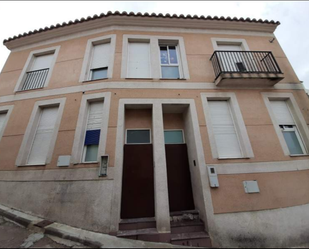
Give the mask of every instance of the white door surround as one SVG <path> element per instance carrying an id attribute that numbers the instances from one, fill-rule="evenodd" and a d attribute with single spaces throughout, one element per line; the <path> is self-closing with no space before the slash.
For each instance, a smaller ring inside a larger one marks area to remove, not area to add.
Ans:
<path id="1" fill-rule="evenodd" d="M 126 105 L 136 105 L 140 106 L 147 105 L 152 105 L 152 121 L 153 143 L 154 173 L 155 203 L 155 216 L 158 233 L 170 233 L 170 218 L 168 194 L 167 178 L 164 139 L 163 112 L 163 105 L 176 104 L 188 105 L 188 109 L 184 114 L 185 127 L 187 135 L 186 139 L 188 147 L 188 154 L 190 163 L 191 177 L 193 177 L 195 183 L 192 183 L 193 192 L 196 208 L 199 210 L 201 218 L 205 223 L 205 228 L 212 225 L 213 215 L 213 209 L 210 191 L 207 174 L 205 169 L 206 165 L 195 104 L 193 99 L 119 99 L 117 132 L 116 139 L 115 163 L 114 188 L 112 199 L 111 220 L 110 232 L 118 232 L 119 226 L 121 209 L 123 158 L 123 147 L 125 140 L 125 113 Z M 192 163 L 195 159 L 196 166 Z"/>

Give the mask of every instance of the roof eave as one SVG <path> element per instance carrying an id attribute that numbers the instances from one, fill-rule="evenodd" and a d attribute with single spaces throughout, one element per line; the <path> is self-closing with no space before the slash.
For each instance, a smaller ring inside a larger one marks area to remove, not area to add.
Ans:
<path id="1" fill-rule="evenodd" d="M 187 19 L 171 18 L 167 19 L 163 17 L 155 17 L 157 18 L 141 16 L 119 16 L 115 15 L 82 22 L 73 23 L 66 25 L 38 31 L 37 33 L 32 33 L 24 35 L 20 37 L 16 37 L 12 40 L 4 41 L 4 45 L 11 50 L 23 46 L 59 37 L 89 30 L 112 26 L 128 26 L 151 27 L 174 28 L 193 29 L 226 30 L 233 30 L 244 31 L 273 33 L 280 23 L 267 23 L 243 21 L 227 20 L 214 20 L 192 19 Z"/>

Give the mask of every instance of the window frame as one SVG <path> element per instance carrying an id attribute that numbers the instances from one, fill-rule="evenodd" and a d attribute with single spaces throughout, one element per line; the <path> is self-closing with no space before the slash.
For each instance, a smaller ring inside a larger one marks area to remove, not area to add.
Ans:
<path id="1" fill-rule="evenodd" d="M 88 99 L 87 104 L 86 102 L 87 107 L 86 114 L 85 129 L 83 138 L 83 142 L 85 142 L 86 135 L 87 129 L 86 130 L 87 123 L 89 119 L 90 113 L 89 111 L 90 107 L 90 103 L 98 102 L 102 102 L 103 113 L 102 118 L 102 122 L 103 124 L 104 111 L 104 107 L 105 101 L 104 103 L 104 98 L 96 98 L 92 99 Z M 85 161 L 86 157 L 87 145 L 84 145 L 83 147 L 81 163 L 85 164 L 98 163 L 99 161 L 99 150 L 100 142 L 99 140 L 98 149 L 98 157 L 96 161 Z M 101 130 L 102 132 L 102 123 L 101 125 Z M 100 139 L 101 137 L 101 132 L 100 133 Z"/>
<path id="2" fill-rule="evenodd" d="M 301 154 L 290 154 L 294 156 L 301 155 L 306 155 L 307 153 L 307 151 L 305 145 L 296 125 L 291 125 L 289 125 L 294 127 L 292 128 L 284 128 L 284 129 L 283 131 L 281 127 L 281 129 L 282 133 L 287 132 L 291 132 L 291 131 L 295 132 L 295 134 L 298 140 L 300 146 L 303 153 Z"/>
<path id="3" fill-rule="evenodd" d="M 225 38 L 218 38 L 212 37 L 211 40 L 213 47 L 214 51 L 219 50 L 218 44 L 234 45 L 240 45 L 242 47 L 243 51 L 250 51 L 250 49 L 245 39 L 241 39 Z"/>
<path id="4" fill-rule="evenodd" d="M 6 114 L 5 120 L 2 128 L 0 131 L 0 143 L 3 136 L 5 130 L 8 123 L 9 119 L 14 107 L 14 105 L 11 105 L 7 106 L 0 106 L 0 114 Z"/>
<path id="5" fill-rule="evenodd" d="M 42 88 L 38 88 L 25 90 L 21 90 L 25 81 L 26 75 L 30 68 L 33 62 L 35 57 L 38 56 L 50 54 L 53 54 L 53 59 L 50 66 L 43 88 L 47 87 L 50 81 L 51 76 L 57 59 L 59 54 L 60 46 L 54 46 L 56 47 L 51 47 L 43 49 L 33 51 L 32 50 L 28 56 L 27 60 L 20 75 L 14 90 L 14 92 L 20 92 L 43 89 Z"/>
<path id="6" fill-rule="evenodd" d="M 20 167 L 20 166 L 24 167 L 29 166 L 45 166 L 51 162 L 52 157 L 57 138 L 64 109 L 66 98 L 60 98 L 58 99 L 53 99 L 49 100 L 37 101 L 35 104 L 23 138 L 22 142 L 16 161 L 16 166 Z M 32 145 L 35 137 L 38 124 L 42 108 L 54 107 L 58 105 L 58 115 L 55 124 L 52 138 L 47 156 L 44 164 L 27 164 L 27 161 L 32 148 Z M 31 144 L 31 146 L 28 145 Z"/>
<path id="7" fill-rule="evenodd" d="M 169 80 L 186 80 L 190 79 L 190 77 L 187 59 L 185 47 L 184 38 L 179 36 L 164 36 L 142 35 L 136 35 L 124 34 L 123 37 L 122 55 L 121 78 L 124 79 L 144 79 L 142 78 L 129 78 L 127 73 L 128 51 L 128 44 L 130 40 L 134 41 L 146 41 L 146 40 L 150 41 L 150 49 L 151 77 L 148 79 Z M 161 77 L 161 72 L 160 49 L 160 43 L 169 43 L 170 45 L 177 44 L 179 54 L 178 55 L 179 71 L 180 79 L 166 79 Z"/>
<path id="8" fill-rule="evenodd" d="M 218 93 L 201 93 L 202 102 L 208 134 L 212 154 L 212 158 L 221 160 L 228 159 L 244 159 L 253 158 L 254 154 L 252 149 L 250 140 L 247 131 L 240 109 L 235 93 L 229 92 L 220 92 Z M 238 140 L 242 154 L 242 157 L 219 157 L 219 155 L 215 139 L 215 136 L 211 120 L 210 108 L 207 102 L 212 100 L 217 101 L 223 100 L 224 101 L 229 101 L 229 106 L 234 125 L 238 139 Z"/>
<path id="9" fill-rule="evenodd" d="M 304 156 L 309 155 L 309 131 L 308 126 L 296 101 L 294 97 L 293 93 L 278 93 L 262 92 L 263 99 L 269 114 L 276 133 L 278 137 L 280 143 L 283 150 L 284 155 L 292 157 L 295 156 Z M 301 140 L 304 144 L 306 152 L 305 154 L 290 154 L 289 150 L 281 129 L 273 111 L 271 105 L 270 101 L 285 101 L 288 106 L 290 112 L 295 122 L 295 125 L 300 136 Z"/>
<path id="10" fill-rule="evenodd" d="M 162 41 L 160 45 L 160 39 L 158 44 L 160 53 L 161 51 L 161 47 L 165 46 L 167 47 L 169 62 L 169 64 L 162 64 L 161 61 L 161 52 L 160 55 L 160 60 L 159 58 L 160 66 L 160 79 L 167 80 L 171 80 L 176 79 L 174 80 L 182 79 L 183 77 L 183 70 L 181 70 L 182 65 L 181 64 L 181 58 L 179 50 L 179 45 L 175 43 L 176 44 L 170 43 L 172 44 L 166 44 L 163 42 Z M 165 67 L 163 66 L 168 67 L 178 67 L 179 78 L 163 78 L 162 73 L 162 67 Z M 175 46 L 175 47 L 177 58 L 178 63 L 176 64 L 172 64 L 170 63 L 169 48 L 171 46 Z"/>
<path id="11" fill-rule="evenodd" d="M 102 101 L 103 99 L 103 114 L 101 128 L 99 145 L 98 154 L 98 161 L 93 163 L 99 163 L 99 156 L 105 155 L 107 135 L 108 133 L 108 127 L 110 107 L 111 92 L 102 92 L 104 93 L 87 94 L 83 95 L 79 111 L 78 119 L 75 132 L 74 140 L 72 148 L 71 157 L 71 163 L 75 164 L 87 164 L 90 162 L 84 162 L 84 142 L 86 134 L 86 128 L 89 112 L 89 102 Z"/>
<path id="12" fill-rule="evenodd" d="M 113 77 L 114 59 L 115 55 L 116 41 L 116 35 L 114 34 L 112 35 L 108 35 L 94 38 L 87 41 L 86 49 L 85 51 L 82 68 L 79 80 L 80 83 L 110 79 Z M 110 45 L 109 64 L 107 70 L 107 78 L 98 79 L 92 80 L 92 73 L 90 69 L 90 64 L 92 60 L 93 57 L 94 45 L 104 44 L 105 43 L 109 43 Z"/>
<path id="13" fill-rule="evenodd" d="M 127 145 L 131 145 L 146 144 L 152 144 L 152 137 L 151 128 L 126 128 L 125 131 L 125 144 Z M 150 142 L 148 143 L 127 143 L 127 131 L 130 130 L 149 130 L 149 134 Z"/>
<path id="14" fill-rule="evenodd" d="M 176 143 L 179 144 L 186 144 L 184 132 L 184 129 L 165 129 L 164 128 L 163 133 L 166 131 L 182 131 L 183 143 Z M 165 145 L 166 143 L 165 142 L 165 138 L 164 141 Z"/>

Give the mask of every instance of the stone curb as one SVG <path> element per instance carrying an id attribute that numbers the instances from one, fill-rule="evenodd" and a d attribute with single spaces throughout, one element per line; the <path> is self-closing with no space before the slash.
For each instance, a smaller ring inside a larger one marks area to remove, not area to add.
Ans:
<path id="1" fill-rule="evenodd" d="M 0 209 L 0 215 L 19 224 L 27 228 L 31 223 L 32 225 L 32 221 L 30 220 L 19 216 L 11 213 L 4 210 Z"/>
<path id="2" fill-rule="evenodd" d="M 48 235 L 52 235 L 60 238 L 70 240 L 84 245 L 89 247 L 96 248 L 100 248 L 104 245 L 99 242 L 90 240 L 85 238 L 86 239 L 81 238 L 77 236 L 68 235 L 63 233 L 57 229 L 50 227 L 46 227 L 48 228 L 42 228 L 45 229 L 44 234 Z M 0 207 L 0 215 L 7 219 L 11 220 L 24 227 L 27 228 L 31 225 L 36 225 L 36 223 L 33 223 L 33 221 L 4 210 Z"/>
<path id="3" fill-rule="evenodd" d="M 100 248 L 104 245 L 99 242 L 95 241 L 91 241 L 91 240 L 85 238 L 85 239 L 75 236 L 65 234 L 61 232 L 57 229 L 51 227 L 47 227 L 45 230 L 45 234 L 55 236 L 64 239 L 73 241 L 84 245 L 89 247 L 96 248 Z"/>
<path id="4" fill-rule="evenodd" d="M 112 248 L 126 248 L 130 247 L 141 248 L 178 248 L 180 247 L 185 248 L 182 246 L 176 246 L 171 244 L 151 242 L 130 240 L 122 238 L 118 238 L 114 236 L 89 231 L 54 222 L 50 222 L 42 219 L 35 216 L 29 215 L 19 211 L 7 207 L 0 204 L 0 216 L 10 220 L 26 228 L 33 227 L 33 226 L 41 229 L 42 233 L 46 235 L 54 236 L 59 238 L 68 240 L 79 243 L 85 246 L 93 248 L 101 248 L 105 247 Z"/>

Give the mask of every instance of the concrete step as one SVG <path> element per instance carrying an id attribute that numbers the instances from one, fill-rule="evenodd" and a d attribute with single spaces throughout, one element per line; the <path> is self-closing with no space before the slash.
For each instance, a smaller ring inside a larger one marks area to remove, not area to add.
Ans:
<path id="1" fill-rule="evenodd" d="M 128 230 L 122 231 L 118 231 L 117 236 L 117 237 L 122 238 L 124 238 L 134 240 L 139 240 L 143 241 L 154 242 L 169 243 L 170 241 L 170 235 L 169 233 L 167 234 L 158 233 L 156 228 L 148 228 L 148 229 Z"/>
<path id="2" fill-rule="evenodd" d="M 193 232 L 191 233 L 186 233 L 172 234 L 171 237 L 171 241 L 170 243 L 174 245 L 190 246 L 195 247 L 211 247 L 211 241 L 209 235 L 205 232 Z"/>
<path id="3" fill-rule="evenodd" d="M 156 228 L 156 222 L 154 218 L 140 218 L 136 219 L 128 219 L 122 220 L 119 224 L 119 230 L 121 231 L 130 230 L 134 230 L 152 228 Z"/>
<path id="4" fill-rule="evenodd" d="M 200 220 L 199 213 L 197 210 L 186 210 L 188 211 L 184 211 L 172 212 L 170 214 L 170 221 L 173 222 L 183 221 L 196 220 Z"/>
<path id="5" fill-rule="evenodd" d="M 186 214 L 199 215 L 199 211 L 197 210 L 187 210 L 185 211 L 180 211 L 172 212 L 171 211 L 170 216 L 180 216 L 184 214 Z"/>
<path id="6" fill-rule="evenodd" d="M 146 229 L 129 230 L 118 231 L 117 236 L 118 237 L 126 237 L 142 235 L 149 234 L 158 234 L 157 229 L 155 228 L 148 228 Z"/>
<path id="7" fill-rule="evenodd" d="M 201 232 L 205 231 L 203 222 L 199 220 L 194 220 L 190 221 L 185 221 L 175 222 L 171 222 L 171 233 L 174 234 L 178 234 L 196 232 Z"/>

